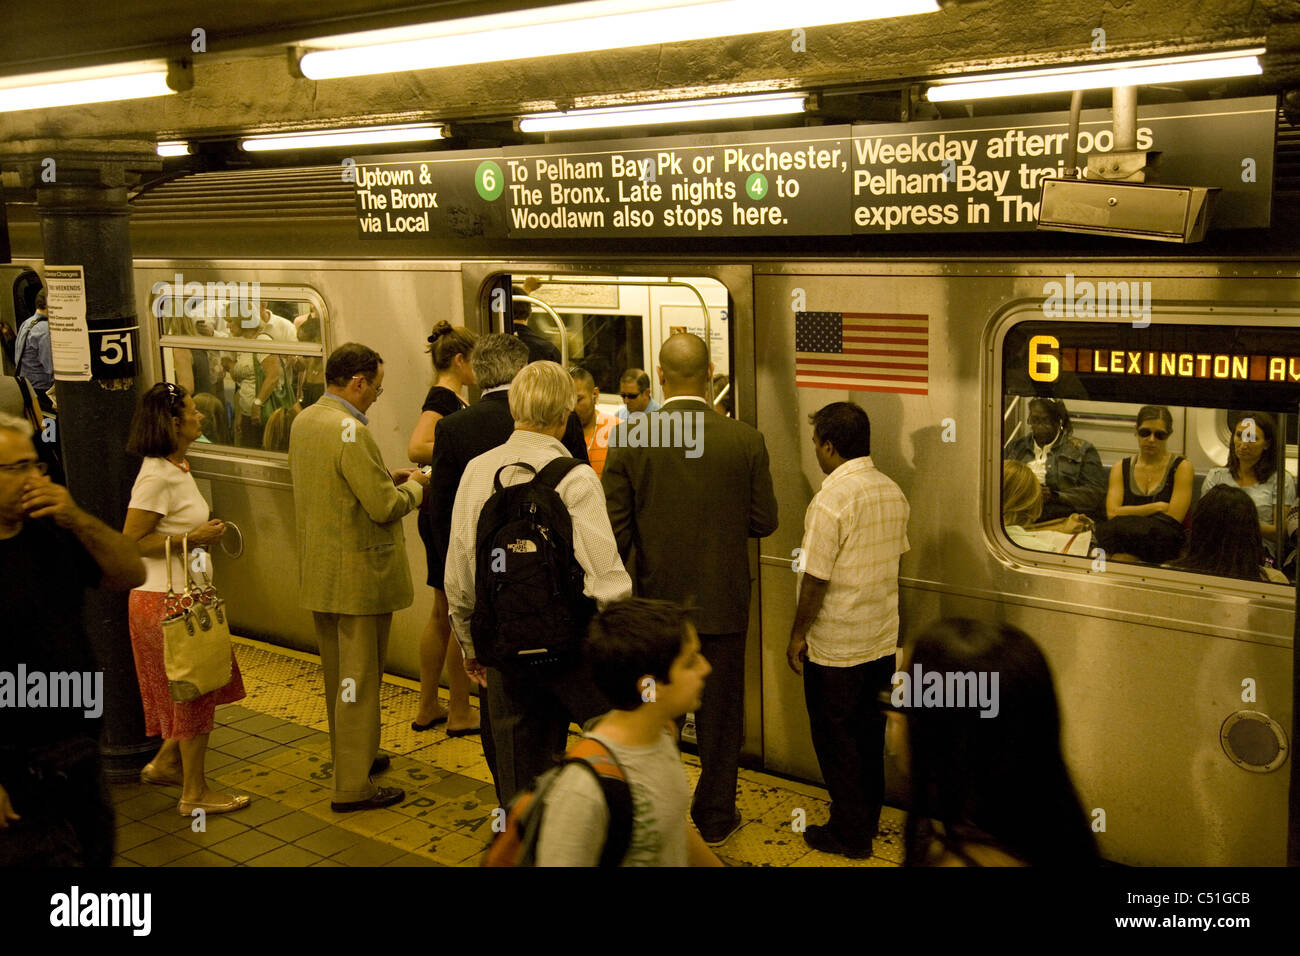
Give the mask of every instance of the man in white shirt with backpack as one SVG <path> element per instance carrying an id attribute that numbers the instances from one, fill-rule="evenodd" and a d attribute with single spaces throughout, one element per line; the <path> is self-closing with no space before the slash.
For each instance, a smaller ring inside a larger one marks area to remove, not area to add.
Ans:
<path id="1" fill-rule="evenodd" d="M 470 677 L 486 689 L 497 762 L 498 788 L 504 805 L 551 765 L 552 758 L 564 752 L 569 721 L 581 724 L 608 711 L 609 703 L 594 685 L 579 652 L 592 610 L 631 595 L 631 581 L 619 557 L 599 480 L 588 464 L 573 462 L 554 487 L 571 522 L 571 538 L 564 549 L 581 568 L 581 601 L 590 605 L 585 612 L 575 607 L 570 634 L 545 636 L 544 619 L 557 602 L 544 603 L 534 627 L 545 645 L 564 644 L 564 653 L 506 656 L 495 646 L 496 622 L 485 637 L 482 625 L 484 611 L 475 578 L 486 565 L 477 552 L 480 516 L 496 492 L 496 481 L 507 488 L 534 479 L 549 463 L 569 456 L 561 440 L 576 399 L 570 375 L 555 362 L 537 361 L 523 368 L 510 383 L 509 403 L 516 429 L 506 442 L 470 461 L 461 480 L 452 513 L 445 582 L 453 633 L 461 645 Z M 528 566 L 547 542 L 536 537 L 493 549 L 489 571 L 501 574 L 506 594 L 514 569 Z M 483 651 L 486 667 L 475 644 L 493 640 Z M 511 632 L 531 630 L 527 623 Z"/>

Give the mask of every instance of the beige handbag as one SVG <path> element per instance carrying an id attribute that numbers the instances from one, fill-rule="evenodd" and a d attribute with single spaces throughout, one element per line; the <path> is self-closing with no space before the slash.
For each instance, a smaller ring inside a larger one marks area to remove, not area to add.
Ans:
<path id="1" fill-rule="evenodd" d="M 189 562 L 188 535 L 184 535 L 182 546 L 182 556 L 186 577 L 183 593 L 178 595 L 173 589 L 170 536 L 165 543 L 165 557 L 167 564 L 167 588 L 162 625 L 164 644 L 164 663 L 172 700 L 191 701 L 227 685 L 232 677 L 232 644 L 223 601 L 211 585 L 201 586 L 193 582 Z"/>

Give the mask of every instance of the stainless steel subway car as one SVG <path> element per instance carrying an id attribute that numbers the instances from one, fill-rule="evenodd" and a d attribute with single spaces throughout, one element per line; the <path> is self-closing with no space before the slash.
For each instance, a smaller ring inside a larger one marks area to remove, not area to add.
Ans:
<path id="1" fill-rule="evenodd" d="M 682 327 L 711 341 L 717 371 L 727 373 L 737 415 L 765 434 L 780 505 L 780 529 L 752 550 L 753 597 L 746 692 L 746 754 L 765 769 L 817 780 L 800 682 L 783 660 L 796 597 L 794 566 L 806 506 L 822 480 L 809 440 L 808 414 L 830 401 L 854 400 L 870 413 L 874 462 L 903 488 L 911 505 L 910 547 L 901 564 L 901 607 L 905 633 L 952 614 L 1012 622 L 1036 638 L 1051 661 L 1061 705 L 1066 756 L 1106 858 L 1125 864 L 1278 865 L 1285 862 L 1292 692 L 1294 587 L 1179 572 L 1165 568 L 1025 550 L 1006 537 L 1000 517 L 1003 446 L 1024 429 L 1030 395 L 1060 396 L 1107 468 L 1136 449 L 1132 415 L 1141 404 L 1168 404 L 1176 421 L 1168 447 L 1193 461 L 1198 483 L 1226 458 L 1233 409 L 1280 412 L 1287 471 L 1295 473 L 1295 383 L 1300 377 L 1300 262 L 1293 256 L 1270 260 L 1059 256 L 1044 242 L 1040 260 L 962 256 L 829 257 L 811 240 L 772 252 L 709 251 L 701 244 L 657 245 L 647 254 L 580 243 L 564 247 L 470 241 L 428 253 L 396 240 L 360 241 L 348 191 L 327 183 L 328 170 L 190 175 L 139 197 L 131 235 L 143 351 L 151 377 L 177 376 L 202 353 L 278 355 L 283 367 L 305 368 L 342 342 L 360 340 L 380 351 L 387 367 L 383 399 L 371 410 L 372 427 L 391 467 L 406 464 L 407 443 L 432 375 L 424 344 L 432 323 L 444 318 L 482 331 L 502 327 L 492 294 L 536 276 L 534 320 L 566 348 L 569 361 L 595 368 L 604 401 L 616 400 L 617 375 L 625 366 L 653 367 L 660 340 Z M 312 650 L 310 615 L 297 607 L 292 491 L 285 454 L 226 437 L 190 454 L 217 516 L 233 521 L 244 534 L 244 554 L 216 562 L 240 632 Z M 800 373 L 795 336 L 800 312 L 924 317 L 920 332 L 900 340 L 915 357 L 910 373 L 866 391 Z M 276 342 L 211 337 L 235 321 L 245 291 L 287 318 L 321 317 L 320 341 Z M 415 675 L 418 635 L 432 608 L 428 589 L 418 588 L 416 604 L 395 617 L 389 668 Z M 39 269 L 35 226 L 14 221 L 15 255 Z M 414 578 L 422 581 L 425 556 L 412 522 L 405 535 Z M 1059 287 L 1075 296 L 1059 315 L 1044 309 Z M 196 298 L 197 308 L 174 308 L 167 297 Z M 223 381 L 227 408 L 239 403 L 238 391 Z M 1083 302 L 1084 286 L 1109 293 Z"/>

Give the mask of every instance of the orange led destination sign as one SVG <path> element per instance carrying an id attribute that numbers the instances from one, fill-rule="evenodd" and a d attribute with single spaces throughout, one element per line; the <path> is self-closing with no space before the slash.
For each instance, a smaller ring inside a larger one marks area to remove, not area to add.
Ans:
<path id="1" fill-rule="evenodd" d="M 1300 384 L 1300 355 L 1256 354 L 1169 350 L 1133 350 L 1106 348 L 1061 347 L 1057 336 L 1036 335 L 1029 339 L 1027 369 L 1030 379 L 1039 382 L 1056 382 L 1062 372 L 1099 375 L 1134 375 L 1152 378 L 1211 379 Z"/>

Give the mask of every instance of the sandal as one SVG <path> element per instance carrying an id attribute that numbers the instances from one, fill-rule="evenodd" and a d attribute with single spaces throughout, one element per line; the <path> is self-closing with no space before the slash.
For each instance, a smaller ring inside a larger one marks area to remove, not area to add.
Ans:
<path id="1" fill-rule="evenodd" d="M 178 802 L 178 811 L 181 816 L 191 816 L 195 810 L 200 810 L 207 814 L 217 814 L 233 812 L 247 807 L 251 802 L 251 797 L 243 794 L 229 796 L 227 800 L 220 802 L 189 802 L 182 800 Z"/>
<path id="2" fill-rule="evenodd" d="M 141 770 L 140 779 L 142 783 L 164 786 L 182 786 L 183 782 L 181 778 L 165 775 L 157 770 L 151 761 Z"/>

